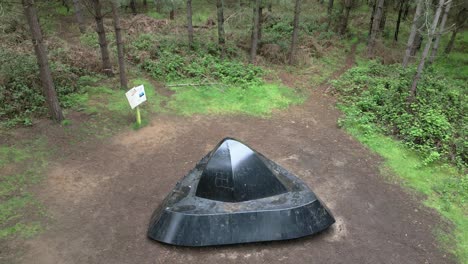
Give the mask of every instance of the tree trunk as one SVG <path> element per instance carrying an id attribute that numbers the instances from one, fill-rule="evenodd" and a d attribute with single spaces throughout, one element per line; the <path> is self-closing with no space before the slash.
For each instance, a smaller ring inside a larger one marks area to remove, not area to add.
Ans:
<path id="1" fill-rule="evenodd" d="M 413 46 L 414 41 L 418 31 L 418 22 L 422 12 L 423 6 L 423 0 L 418 0 L 416 9 L 411 29 L 409 38 L 407 44 L 405 54 L 402 65 L 404 67 L 406 67 L 408 63 L 411 56 L 411 50 Z"/>
<path id="2" fill-rule="evenodd" d="M 108 44 L 106 38 L 105 30 L 103 20 L 102 9 L 100 0 L 93 0 L 94 8 L 94 12 L 96 23 L 96 31 L 98 35 L 100 47 L 104 73 L 110 76 L 112 76 L 113 75 L 108 48 Z"/>
<path id="3" fill-rule="evenodd" d="M 349 18 L 350 11 L 352 7 L 353 1 L 351 0 L 345 0 L 344 3 L 344 14 L 342 17 L 340 28 L 339 33 L 340 31 L 340 35 L 344 35 L 346 32 L 347 27 Z"/>
<path id="4" fill-rule="evenodd" d="M 386 23 L 387 11 L 389 3 L 389 0 L 385 1 L 382 11 L 382 14 L 379 25 L 379 32 L 383 32 L 385 28 Z"/>
<path id="5" fill-rule="evenodd" d="M 251 39 L 251 40 L 250 63 L 254 63 L 257 53 L 258 39 L 259 19 L 259 13 L 258 11 L 260 7 L 261 0 L 253 0 L 254 4 L 253 13 L 253 23 Z"/>
<path id="6" fill-rule="evenodd" d="M 50 69 L 47 56 L 47 50 L 43 42 L 43 39 L 37 14 L 37 10 L 35 6 L 34 0 L 22 0 L 22 3 L 24 10 L 25 15 L 31 31 L 32 41 L 37 59 L 38 64 L 40 73 L 40 77 L 42 85 L 43 93 L 45 96 L 51 118 L 60 123 L 64 118 L 61 108 L 59 104 Z"/>
<path id="7" fill-rule="evenodd" d="M 430 58 L 429 59 L 429 63 L 432 63 L 434 60 L 437 54 L 441 37 L 445 28 L 445 26 L 449 12 L 451 7 L 452 2 L 453 1 L 449 0 L 445 5 L 444 13 L 439 28 L 438 32 L 437 32 L 435 40 L 433 46 Z"/>
<path id="8" fill-rule="evenodd" d="M 175 6 L 173 1 L 171 1 L 171 9 L 169 14 L 170 20 L 174 20 L 175 18 Z"/>
<path id="9" fill-rule="evenodd" d="M 262 33 L 263 17 L 263 8 L 262 3 L 259 7 L 258 12 L 259 19 L 258 36 L 258 43 L 261 43 L 262 39 Z"/>
<path id="10" fill-rule="evenodd" d="M 404 10 L 402 19 L 406 21 L 409 11 L 411 5 L 410 4 L 411 1 L 407 0 L 406 0 L 406 4 Z"/>
<path id="11" fill-rule="evenodd" d="M 376 11 L 377 1 L 378 0 L 371 0 L 370 3 L 370 4 L 372 8 L 371 16 L 369 25 L 368 36 L 367 44 L 369 43 L 369 39 L 371 35 L 373 24 L 374 19 Z"/>
<path id="12" fill-rule="evenodd" d="M 119 17 L 117 0 L 111 0 L 111 3 L 114 23 L 116 42 L 118 54 L 119 72 L 119 73 L 121 88 L 126 90 L 128 89 L 126 71 L 124 52 L 124 46 L 122 38 L 120 21 L 120 17 Z"/>
<path id="13" fill-rule="evenodd" d="M 424 69 L 425 61 L 428 55 L 432 42 L 431 40 L 433 39 L 439 20 L 443 5 L 445 0 L 439 0 L 439 2 L 429 33 L 423 53 L 421 57 L 420 62 L 418 66 L 417 71 L 413 79 L 413 82 L 410 90 L 410 94 L 408 98 L 408 102 L 410 103 L 414 102 L 416 95 L 418 81 L 420 80 L 423 69 Z"/>
<path id="14" fill-rule="evenodd" d="M 224 58 L 225 54 L 225 40 L 224 21 L 224 1 L 222 0 L 217 0 L 216 4 L 217 6 L 217 10 L 218 30 L 218 42 L 221 52 L 221 58 Z"/>
<path id="15" fill-rule="evenodd" d="M 83 17 L 79 0 L 73 0 L 74 7 L 75 11 L 75 15 L 77 23 L 78 23 L 79 29 L 82 34 L 84 34 L 86 30 Z"/>
<path id="16" fill-rule="evenodd" d="M 156 12 L 161 13 L 162 7 L 162 0 L 154 0 L 154 3 L 156 8 Z"/>
<path id="17" fill-rule="evenodd" d="M 456 23 L 452 32 L 450 40 L 446 47 L 444 52 L 447 54 L 448 54 L 452 51 L 456 37 L 457 34 L 459 30 L 464 24 L 466 20 L 466 13 L 467 9 L 464 7 L 457 13 Z"/>
<path id="18" fill-rule="evenodd" d="M 399 5 L 399 10 L 396 25 L 396 27 L 394 35 L 394 41 L 397 42 L 398 42 L 398 38 L 400 26 L 401 19 L 404 8 L 404 5 L 407 0 L 400 0 Z"/>
<path id="19" fill-rule="evenodd" d="M 130 7 L 132 11 L 132 12 L 135 16 L 137 13 L 136 4 L 135 0 L 130 0 Z"/>
<path id="20" fill-rule="evenodd" d="M 330 27 L 332 20 L 332 15 L 334 0 L 329 0 L 328 3 L 327 11 L 328 19 L 326 29 L 327 32 Z"/>
<path id="21" fill-rule="evenodd" d="M 293 25 L 293 30 L 291 44 L 290 48 L 288 61 L 291 66 L 295 61 L 296 45 L 298 36 L 299 26 L 300 11 L 301 5 L 301 0 L 296 0 L 295 3 L 295 7 Z"/>
<path id="22" fill-rule="evenodd" d="M 192 0 L 187 0 L 187 21 L 188 27 L 187 25 L 188 35 L 188 43 L 190 48 L 193 49 L 193 35 L 194 33 L 192 21 Z"/>
<path id="23" fill-rule="evenodd" d="M 384 0 L 378 0 L 377 2 L 376 9 L 373 21 L 371 33 L 369 39 L 367 55 L 370 59 L 374 57 L 376 43 L 380 30 L 380 24 L 383 12 L 384 6 Z"/>

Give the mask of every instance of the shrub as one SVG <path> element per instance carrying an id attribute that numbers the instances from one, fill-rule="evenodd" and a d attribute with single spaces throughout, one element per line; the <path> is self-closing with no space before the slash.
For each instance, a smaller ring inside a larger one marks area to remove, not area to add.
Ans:
<path id="1" fill-rule="evenodd" d="M 0 50 L 0 121 L 8 126 L 12 126 L 22 123 L 27 125 L 31 123 L 31 118 L 36 115 L 41 115 L 46 113 L 45 100 L 42 90 L 36 58 L 30 54 L 18 54 L 14 52 L 6 50 Z M 51 68 L 53 75 L 56 90 L 60 101 L 67 95 L 78 92 L 78 79 L 82 72 L 81 70 L 59 62 L 51 63 Z"/>
<path id="2" fill-rule="evenodd" d="M 334 82 L 334 86 L 341 95 L 341 103 L 348 115 L 342 123 L 352 122 L 364 128 L 371 129 L 375 125 L 383 132 L 400 138 L 408 145 L 414 149 L 419 151 L 425 156 L 428 163 L 441 158 L 449 159 L 461 166 L 466 166 L 467 159 L 466 140 L 464 133 L 467 129 L 466 125 L 468 121 L 466 115 L 468 103 L 467 96 L 463 93 L 464 85 L 462 81 L 446 78 L 429 69 L 423 76 L 418 86 L 416 102 L 408 106 L 407 101 L 408 93 L 414 73 L 414 69 L 404 69 L 399 65 L 384 65 L 374 62 L 350 69 L 338 80 Z M 356 120 L 350 120 L 351 116 Z"/>
<path id="3" fill-rule="evenodd" d="M 226 58 L 225 60 L 220 59 L 219 53 L 217 45 L 210 45 L 200 46 L 196 47 L 194 51 L 189 50 L 186 46 L 170 43 L 160 43 L 151 53 L 151 57 L 143 61 L 140 66 L 151 74 L 153 78 L 164 81 L 178 81 L 189 78 L 198 81 L 214 81 L 221 82 L 225 84 L 234 84 L 240 86 L 244 86 L 247 84 L 257 83 L 261 81 L 262 69 L 253 65 L 247 65 L 239 61 Z"/>

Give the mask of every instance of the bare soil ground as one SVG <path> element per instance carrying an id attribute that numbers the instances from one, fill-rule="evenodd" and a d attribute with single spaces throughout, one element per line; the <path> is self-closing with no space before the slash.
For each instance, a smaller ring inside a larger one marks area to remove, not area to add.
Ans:
<path id="1" fill-rule="evenodd" d="M 274 113 L 272 117 L 267 119 L 244 116 L 204 116 L 182 117 L 165 114 L 154 117 L 150 125 L 138 131 L 125 131 L 109 139 L 84 141 L 74 146 L 66 144 L 66 136 L 59 137 L 55 143 L 62 147 L 62 156 L 51 164 L 46 180 L 35 191 L 51 216 L 47 230 L 36 238 L 27 241 L 26 250 L 15 262 L 44 264 L 105 263 L 354 263 L 453 263 L 452 257 L 441 251 L 433 235 L 434 228 L 439 225 L 440 219 L 435 213 L 421 205 L 420 201 L 397 185 L 387 182 L 379 173 L 380 159 L 335 125 L 340 114 L 334 107 L 334 99 L 324 94 L 325 86 L 313 92 L 305 104 Z M 317 235 L 294 240 L 217 247 L 191 248 L 165 245 L 149 240 L 145 235 L 152 212 L 181 177 L 223 138 L 228 136 L 241 140 L 305 180 L 335 215 L 337 222 L 328 230 Z M 285 74 L 281 76 L 285 83 L 291 82 L 292 77 Z M 56 133 L 46 125 L 40 133 Z"/>

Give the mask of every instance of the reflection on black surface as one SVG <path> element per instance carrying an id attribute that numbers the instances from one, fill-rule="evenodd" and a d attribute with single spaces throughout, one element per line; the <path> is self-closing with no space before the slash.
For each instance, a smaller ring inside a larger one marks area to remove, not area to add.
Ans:
<path id="1" fill-rule="evenodd" d="M 226 202 L 240 202 L 272 196 L 287 192 L 286 188 L 266 166 L 253 150 L 241 143 L 232 139 L 225 139 L 218 147 L 212 155 L 201 176 L 196 192 L 196 196 L 208 199 Z"/>

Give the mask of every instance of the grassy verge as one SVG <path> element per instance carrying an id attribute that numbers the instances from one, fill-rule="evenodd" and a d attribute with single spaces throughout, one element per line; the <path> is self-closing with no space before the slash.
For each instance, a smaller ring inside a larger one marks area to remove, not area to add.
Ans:
<path id="1" fill-rule="evenodd" d="M 385 158 L 382 170 L 399 176 L 403 181 L 403 185 L 425 195 L 425 205 L 435 209 L 445 218 L 453 224 L 453 229 L 451 233 L 442 232 L 438 234 L 439 238 L 447 249 L 458 257 L 461 263 L 468 263 L 468 220 L 467 216 L 468 210 L 467 204 L 468 198 L 468 176 L 459 174 L 458 170 L 448 165 L 434 164 L 425 166 L 423 161 L 414 151 L 410 150 L 400 142 L 375 132 L 370 132 L 366 129 L 362 129 L 357 123 L 350 121 L 342 123 L 346 130 L 373 151 Z M 346 113 L 346 108 L 342 108 Z"/>
<path id="2" fill-rule="evenodd" d="M 183 115 L 189 115 L 197 113 L 208 114 L 235 114 L 239 113 L 257 116 L 268 116 L 274 108 L 279 109 L 285 108 L 292 104 L 297 104 L 302 102 L 303 98 L 290 89 L 285 87 L 274 84 L 256 84 L 245 88 L 234 87 L 202 86 L 197 88 L 189 87 L 176 87 L 172 89 L 176 92 L 172 99 L 168 102 L 168 107 Z"/>
<path id="3" fill-rule="evenodd" d="M 41 222 L 44 212 L 41 205 L 29 191 L 29 187 L 39 182 L 48 163 L 47 158 L 49 151 L 46 146 L 46 141 L 42 138 L 25 142 L 10 146 L 0 146 L 0 181 L 0 239 L 16 236 L 19 237 L 31 237 L 42 230 Z"/>

